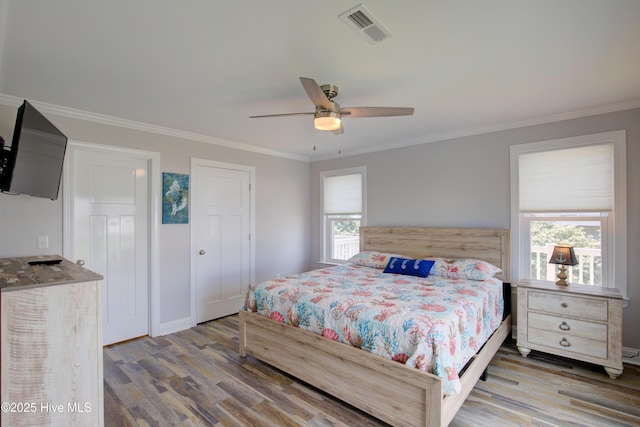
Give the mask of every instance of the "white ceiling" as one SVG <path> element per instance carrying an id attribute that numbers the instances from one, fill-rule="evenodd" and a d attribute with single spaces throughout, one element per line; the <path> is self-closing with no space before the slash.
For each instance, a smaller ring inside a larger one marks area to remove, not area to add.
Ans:
<path id="1" fill-rule="evenodd" d="M 227 0 L 0 0 L 1 25 L 0 93 L 53 105 L 175 129 L 309 160 L 326 157 L 418 143 L 632 106 L 640 106 L 640 0 L 401 0 L 363 0 L 363 4 L 394 36 L 378 44 L 369 44 L 337 17 L 361 0 Z M 313 111 L 313 106 L 299 82 L 299 76 L 314 78 L 319 84 L 333 83 L 341 87 L 337 101 L 343 106 L 386 106 L 415 107 L 415 116 L 375 118 L 346 118 L 344 135 L 314 130 L 311 116 L 262 119 L 248 119 L 250 115 Z"/>

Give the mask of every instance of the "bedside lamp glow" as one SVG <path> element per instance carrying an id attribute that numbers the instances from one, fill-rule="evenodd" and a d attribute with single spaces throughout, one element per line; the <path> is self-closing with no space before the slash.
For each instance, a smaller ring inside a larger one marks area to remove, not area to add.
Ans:
<path id="1" fill-rule="evenodd" d="M 567 270 L 566 266 L 574 266 L 578 264 L 578 262 L 572 246 L 566 245 L 556 245 L 550 258 L 549 263 L 559 265 L 559 271 L 557 275 L 558 280 L 555 284 L 562 286 L 566 286 L 570 283 L 566 282 L 567 277 L 566 270 Z"/>

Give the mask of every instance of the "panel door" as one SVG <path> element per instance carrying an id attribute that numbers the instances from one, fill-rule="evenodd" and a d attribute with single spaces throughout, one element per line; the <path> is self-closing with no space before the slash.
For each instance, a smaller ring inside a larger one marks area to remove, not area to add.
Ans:
<path id="1" fill-rule="evenodd" d="M 69 157 L 71 172 L 71 229 L 72 258 L 84 263 L 85 267 L 104 276 L 103 303 L 103 337 L 105 345 L 149 334 L 149 249 L 148 245 L 149 191 L 149 161 L 121 152 L 73 147 Z"/>
<path id="2" fill-rule="evenodd" d="M 242 306 L 250 281 L 250 175 L 249 171 L 199 165 L 194 169 L 196 185 L 194 205 L 196 262 L 196 318 L 199 323 L 237 313 Z"/>

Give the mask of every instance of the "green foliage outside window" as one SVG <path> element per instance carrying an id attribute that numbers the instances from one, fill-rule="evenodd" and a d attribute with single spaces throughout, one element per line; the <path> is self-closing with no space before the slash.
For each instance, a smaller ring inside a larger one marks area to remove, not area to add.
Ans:
<path id="1" fill-rule="evenodd" d="M 345 236 L 358 236 L 359 234 L 360 221 L 352 219 L 346 219 L 342 220 L 337 220 L 333 221 L 334 229 L 334 235 Z"/>
<path id="2" fill-rule="evenodd" d="M 601 249 L 601 230 L 599 224 L 595 225 L 591 225 L 583 223 L 577 224 L 571 224 L 567 222 L 538 220 L 531 222 L 531 246 L 544 246 L 550 243 L 555 244 L 568 244 L 581 249 Z M 594 259 L 593 281 L 594 285 L 602 285 L 602 257 L 597 255 Z M 539 267 L 542 278 L 546 277 L 547 268 L 555 268 L 555 265 L 549 265 L 546 254 L 541 254 Z M 585 264 L 582 271 L 583 277 L 583 283 L 591 283 L 589 264 Z M 579 266 L 569 267 L 570 280 L 575 282 L 579 276 Z M 531 266 L 532 270 L 532 275 L 538 269 L 537 260 L 534 253 L 532 252 Z"/>
<path id="3" fill-rule="evenodd" d="M 600 248 L 601 240 L 600 226 L 568 225 L 550 221 L 532 221 L 531 226 L 531 244 L 534 246 L 543 246 L 547 243 L 553 243 L 560 244 L 564 243 L 569 244 L 577 248 Z"/>

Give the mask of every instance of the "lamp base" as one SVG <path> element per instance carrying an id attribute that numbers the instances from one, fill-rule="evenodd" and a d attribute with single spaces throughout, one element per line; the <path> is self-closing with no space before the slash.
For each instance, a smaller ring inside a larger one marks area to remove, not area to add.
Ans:
<path id="1" fill-rule="evenodd" d="M 567 277 L 566 270 L 567 270 L 565 266 L 564 265 L 560 265 L 558 274 L 557 275 L 558 280 L 555 285 L 562 286 L 568 286 L 569 284 L 566 280 L 568 276 Z"/>

